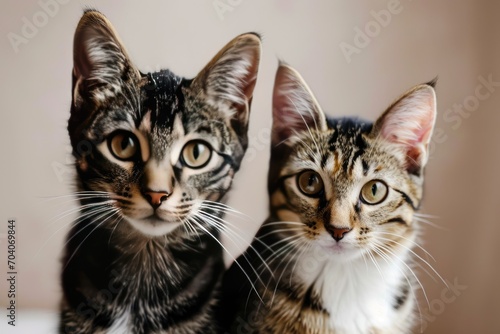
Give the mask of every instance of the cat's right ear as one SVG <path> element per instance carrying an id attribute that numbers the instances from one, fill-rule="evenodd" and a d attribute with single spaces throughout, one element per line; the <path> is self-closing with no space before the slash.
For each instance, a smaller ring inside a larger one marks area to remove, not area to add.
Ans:
<path id="1" fill-rule="evenodd" d="M 291 136 L 300 132 L 312 130 L 325 131 L 327 128 L 325 115 L 310 89 L 297 71 L 286 64 L 280 63 L 279 67 L 276 74 L 273 95 L 273 112 L 272 143 L 273 147 L 278 145 L 287 140 Z"/>
<path id="2" fill-rule="evenodd" d="M 73 76 L 73 102 L 74 106 L 79 106 L 83 100 L 90 99 L 95 103 L 98 104 L 107 98 L 115 95 L 120 91 L 125 81 L 132 78 L 138 78 L 141 74 L 132 64 L 122 43 L 110 21 L 100 12 L 93 10 L 87 10 L 80 20 L 75 33 L 73 55 L 74 59 Z"/>

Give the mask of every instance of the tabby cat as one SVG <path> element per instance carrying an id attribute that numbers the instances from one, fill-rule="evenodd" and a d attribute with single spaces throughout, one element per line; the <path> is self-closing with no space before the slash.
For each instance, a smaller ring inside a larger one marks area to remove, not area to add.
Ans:
<path id="1" fill-rule="evenodd" d="M 260 37 L 252 33 L 240 35 L 227 44 L 194 79 L 184 79 L 167 70 L 143 74 L 133 65 L 111 23 L 99 11 L 87 10 L 79 22 L 74 39 L 73 97 L 68 129 L 76 163 L 78 191 L 76 195 L 81 205 L 80 216 L 74 223 L 67 240 L 62 273 L 63 298 L 59 333 L 218 333 L 213 317 L 220 281 L 224 268 L 222 246 L 218 241 L 220 230 L 224 227 L 222 217 L 227 208 L 221 201 L 231 185 L 233 177 L 238 170 L 247 146 L 247 135 L 250 107 L 258 70 L 261 50 Z"/>
<path id="2" fill-rule="evenodd" d="M 238 310 L 231 327 L 232 333 L 333 333 L 337 334 L 370 333 L 409 333 L 414 323 L 415 287 L 417 279 L 409 265 L 418 230 L 416 214 L 422 200 L 423 170 L 429 155 L 428 148 L 436 117 L 434 82 L 415 86 L 395 102 L 373 123 L 351 118 L 327 118 L 308 87 L 299 74 L 289 66 L 281 63 L 276 75 L 273 98 L 272 144 L 268 188 L 270 199 L 270 215 L 259 231 L 251 249 L 238 259 L 252 278 L 252 284 L 245 284 L 246 278 L 235 265 L 225 275 L 225 311 L 229 316 L 232 310 Z"/>

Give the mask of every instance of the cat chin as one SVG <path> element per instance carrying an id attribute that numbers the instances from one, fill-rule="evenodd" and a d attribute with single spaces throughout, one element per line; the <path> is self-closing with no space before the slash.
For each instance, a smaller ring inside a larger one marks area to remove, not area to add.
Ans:
<path id="1" fill-rule="evenodd" d="M 179 222 L 171 222 L 165 221 L 155 217 L 140 219 L 126 217 L 126 219 L 130 224 L 134 228 L 140 232 L 148 236 L 158 237 L 163 236 L 171 232 L 182 224 Z"/>
<path id="2" fill-rule="evenodd" d="M 317 240 L 317 245 L 319 249 L 323 252 L 332 260 L 343 262 L 348 262 L 362 257 L 362 253 L 359 248 L 351 243 L 347 242 L 337 242 L 333 240 Z"/>

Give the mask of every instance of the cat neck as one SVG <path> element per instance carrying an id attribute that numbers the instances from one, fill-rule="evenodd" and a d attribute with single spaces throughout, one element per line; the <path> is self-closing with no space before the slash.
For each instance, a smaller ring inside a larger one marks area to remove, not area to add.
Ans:
<path id="1" fill-rule="evenodd" d="M 161 238 L 154 238 L 132 234 L 125 228 L 119 231 L 108 228 L 100 227 L 93 230 L 91 234 L 78 233 L 87 222 L 83 221 L 74 227 L 68 242 L 65 262 L 66 264 L 63 275 L 93 289 L 99 290 L 107 287 L 112 281 L 123 287 L 135 296 L 148 295 L 137 292 L 145 289 L 154 290 L 159 288 L 159 295 L 167 295 L 185 288 L 193 278 L 207 266 L 211 268 L 212 275 L 218 276 L 217 272 L 222 272 L 223 268 L 222 248 L 214 238 L 218 238 L 218 232 L 214 230 L 212 236 L 205 234 L 188 237 L 179 230 Z M 87 279 L 80 280 L 82 273 Z M 142 282 L 149 282 L 146 287 Z M 85 227 L 90 231 L 93 227 Z M 167 276 L 172 279 L 166 281 Z"/>
<path id="2" fill-rule="evenodd" d="M 88 235 L 82 236 L 75 233 L 82 227 L 75 226 L 68 243 L 62 282 L 66 301 L 74 310 L 81 305 L 88 305 L 95 314 L 104 314 L 106 321 L 113 322 L 119 327 L 122 321 L 114 320 L 123 318 L 123 322 L 139 327 L 127 328 L 126 332 L 141 332 L 140 328 L 155 328 L 160 324 L 165 327 L 173 326 L 185 320 L 186 314 L 199 314 L 200 305 L 212 305 L 214 301 L 213 295 L 217 292 L 220 277 L 224 269 L 221 245 L 210 236 L 201 233 L 197 238 L 180 238 L 176 241 L 169 243 L 169 238 L 140 238 L 129 235 L 128 243 L 118 232 L 120 241 L 110 242 L 112 229 L 98 228 Z M 178 303 L 195 298 L 199 304 L 187 304 L 182 310 L 177 307 Z M 139 304 L 144 312 L 136 313 L 129 311 Z"/>
<path id="3" fill-rule="evenodd" d="M 312 289 L 312 295 L 317 296 L 322 307 L 329 315 L 330 327 L 348 333 L 368 333 L 374 328 L 378 329 L 391 328 L 402 313 L 409 312 L 412 301 L 405 304 L 402 310 L 398 304 L 398 298 L 411 299 L 415 298 L 411 289 L 412 279 L 409 269 L 405 263 L 409 256 L 407 251 L 399 253 L 396 257 L 385 259 L 367 256 L 348 261 L 339 261 L 334 257 L 322 259 L 312 253 L 304 255 L 298 262 L 296 271 L 304 289 Z M 356 327 L 352 327 L 355 323 Z"/>

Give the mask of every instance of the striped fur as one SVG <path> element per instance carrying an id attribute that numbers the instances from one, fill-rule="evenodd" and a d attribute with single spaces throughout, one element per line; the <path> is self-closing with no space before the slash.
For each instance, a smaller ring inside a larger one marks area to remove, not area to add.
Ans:
<path id="1" fill-rule="evenodd" d="M 63 261 L 62 284 L 64 296 L 61 309 L 60 333 L 217 333 L 217 328 L 213 316 L 221 275 L 224 269 L 219 233 L 224 226 L 223 214 L 227 208 L 221 201 L 229 189 L 246 150 L 249 112 L 260 56 L 260 37 L 251 33 L 238 36 L 224 47 L 194 79 L 184 79 L 167 70 L 143 74 L 134 67 L 112 25 L 101 13 L 91 10 L 84 13 L 76 31 L 74 45 L 73 98 L 68 129 L 76 162 L 78 192 L 74 195 L 80 201 L 81 211 L 69 234 Z M 210 152 L 206 162 L 199 165 L 189 164 L 190 154 L 197 160 L 201 152 Z M 187 150 L 194 143 L 204 143 L 195 150 Z M 158 203 L 152 198 L 158 194 L 162 195 Z"/>
<path id="2" fill-rule="evenodd" d="M 416 277 L 411 270 L 412 249 L 415 245 L 419 225 L 413 216 L 421 203 L 423 179 L 422 172 L 427 159 L 427 149 L 435 119 L 435 98 L 433 83 L 416 86 L 401 97 L 374 123 L 352 118 L 327 119 L 306 84 L 295 70 L 281 63 L 277 73 L 274 91 L 272 145 L 268 187 L 270 198 L 270 215 L 259 231 L 250 249 L 239 260 L 250 275 L 255 288 L 235 286 L 235 282 L 240 283 L 246 279 L 236 265 L 230 269 L 224 278 L 226 311 L 238 310 L 230 327 L 232 333 L 299 333 L 306 334 L 333 333 L 337 334 L 370 333 L 409 333 L 414 323 Z M 382 190 L 385 183 L 388 192 L 375 203 L 370 196 Z M 304 182 L 300 176 L 306 172 L 307 177 Z"/>

